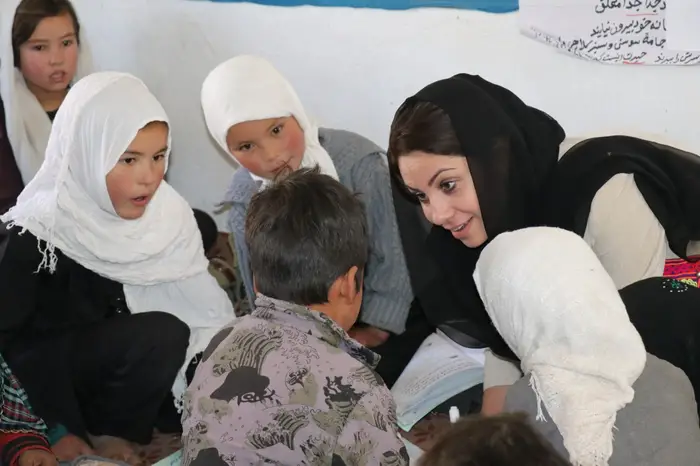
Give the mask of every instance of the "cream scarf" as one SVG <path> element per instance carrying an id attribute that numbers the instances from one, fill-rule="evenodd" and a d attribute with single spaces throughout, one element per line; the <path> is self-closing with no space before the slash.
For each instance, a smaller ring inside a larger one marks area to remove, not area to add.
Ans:
<path id="1" fill-rule="evenodd" d="M 625 307 L 613 282 L 595 255 L 582 238 L 565 230 L 541 227 L 524 229 L 499 235 L 483 251 L 477 264 L 474 279 L 487 311 L 499 333 L 521 361 L 522 371 L 529 377 L 541 408 L 543 404 L 562 436 L 573 466 L 607 466 L 613 451 L 613 433 L 617 412 L 634 399 L 633 385 L 646 364 L 646 352 L 640 336 L 630 321 Z M 540 412 L 538 420 L 547 423 Z"/>

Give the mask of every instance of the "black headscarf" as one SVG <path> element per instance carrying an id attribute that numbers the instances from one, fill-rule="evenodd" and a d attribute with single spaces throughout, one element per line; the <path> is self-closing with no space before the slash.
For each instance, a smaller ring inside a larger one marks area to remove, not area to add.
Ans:
<path id="1" fill-rule="evenodd" d="M 478 76 L 462 74 L 431 84 L 408 100 L 428 102 L 443 110 L 449 117 L 468 163 L 476 190 L 488 239 L 502 232 L 538 224 L 543 214 L 540 210 L 541 189 L 556 167 L 560 145 L 566 134 L 556 121 L 544 112 L 526 105 L 509 90 L 491 83 Z M 472 275 L 482 248 L 468 248 L 442 227 L 434 226 L 427 235 L 420 238 L 413 231 L 417 224 L 415 216 L 401 215 L 409 209 L 395 188 L 394 196 L 401 233 L 414 292 L 431 323 L 458 341 L 468 346 L 488 346 L 500 355 L 512 358 L 512 354 L 490 322 L 472 279 Z"/>

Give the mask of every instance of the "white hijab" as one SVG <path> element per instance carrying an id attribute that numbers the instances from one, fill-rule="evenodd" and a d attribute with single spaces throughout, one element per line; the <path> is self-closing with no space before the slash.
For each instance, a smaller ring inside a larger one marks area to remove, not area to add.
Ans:
<path id="1" fill-rule="evenodd" d="M 540 227 L 524 229 L 499 235 L 483 251 L 477 264 L 474 279 L 487 311 L 498 331 L 512 350 L 520 359 L 523 372 L 529 376 L 538 400 L 538 420 L 544 421 L 540 408 L 543 403 L 562 436 L 573 466 L 606 466 L 613 451 L 613 431 L 617 413 L 634 398 L 633 386 L 646 364 L 646 352 L 640 336 L 630 321 L 624 304 L 613 282 L 594 253 L 579 236 L 561 229 Z"/>
<path id="2" fill-rule="evenodd" d="M 23 75 L 14 65 L 14 56 L 12 46 L 12 28 L 16 10 L 22 0 L 2 0 L 0 15 L 0 94 L 3 98 L 8 136 L 12 147 L 15 159 L 25 185 L 35 176 L 44 160 L 44 155 L 51 130 L 51 121 L 39 102 L 26 85 Z M 81 26 L 78 62 L 75 81 L 88 74 L 92 68 L 90 51 Z"/>
<path id="3" fill-rule="evenodd" d="M 330 157 L 319 141 L 318 128 L 308 117 L 296 93 L 290 83 L 265 59 L 253 56 L 241 55 L 225 61 L 212 70 L 203 83 L 201 94 L 201 103 L 206 123 L 211 135 L 225 152 L 232 155 L 228 147 L 226 140 L 229 129 L 236 124 L 249 121 L 293 116 L 299 124 L 305 135 L 305 151 L 300 167 L 312 167 L 318 165 L 322 173 L 338 179 L 337 171 Z M 251 174 L 254 180 L 261 182 L 262 189 L 271 181 Z"/>
<path id="4" fill-rule="evenodd" d="M 132 312 L 162 311 L 171 313 L 187 324 L 192 331 L 185 365 L 172 390 L 179 401 L 185 387 L 184 370 L 191 359 L 205 348 L 215 333 L 234 318 L 232 303 L 209 273 L 200 234 L 190 205 L 163 180 L 141 218 L 126 221 L 116 214 L 107 191 L 106 177 L 142 127 L 153 121 L 169 122 L 164 109 L 139 79 L 125 73 L 101 72 L 86 76 L 72 87 L 56 116 L 48 143 L 45 160 L 37 174 L 20 194 L 16 205 L 1 220 L 29 231 L 48 244 L 43 250 L 44 260 L 39 267 L 54 271 L 56 264 L 55 248 L 88 269 L 100 275 L 123 284 L 127 303 Z"/>

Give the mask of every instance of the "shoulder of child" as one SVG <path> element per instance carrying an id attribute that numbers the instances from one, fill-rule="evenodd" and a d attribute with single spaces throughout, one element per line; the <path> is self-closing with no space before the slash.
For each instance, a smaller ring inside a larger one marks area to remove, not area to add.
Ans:
<path id="1" fill-rule="evenodd" d="M 226 201 L 236 204 L 243 204 L 247 205 L 252 197 L 257 191 L 257 186 L 255 181 L 248 170 L 242 167 L 238 167 L 235 171 L 226 195 Z"/>
<path id="2" fill-rule="evenodd" d="M 635 383 L 634 387 L 636 394 L 645 394 L 634 398 L 639 401 L 643 400 L 647 393 L 655 403 L 665 400 L 665 403 L 674 404 L 684 406 L 691 406 L 695 405 L 694 391 L 690 381 L 685 373 L 680 369 L 668 362 L 648 353 L 646 365 L 642 373 Z"/>
<path id="3" fill-rule="evenodd" d="M 353 162 L 358 162 L 367 156 L 379 153 L 384 154 L 385 152 L 382 148 L 367 138 L 359 134 L 346 130 L 322 128 L 318 131 L 321 144 L 327 152 L 336 165 L 340 162 L 337 159 L 342 157 L 346 162 L 349 157 Z"/>

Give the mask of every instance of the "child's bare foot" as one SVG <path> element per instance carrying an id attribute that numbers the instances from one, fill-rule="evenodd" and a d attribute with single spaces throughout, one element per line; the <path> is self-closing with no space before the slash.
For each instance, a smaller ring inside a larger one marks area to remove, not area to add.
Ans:
<path id="1" fill-rule="evenodd" d="M 127 463 L 133 466 L 141 466 L 142 462 L 133 444 L 127 440 L 117 437 L 103 435 L 105 436 L 90 436 L 90 439 L 98 456 Z"/>

